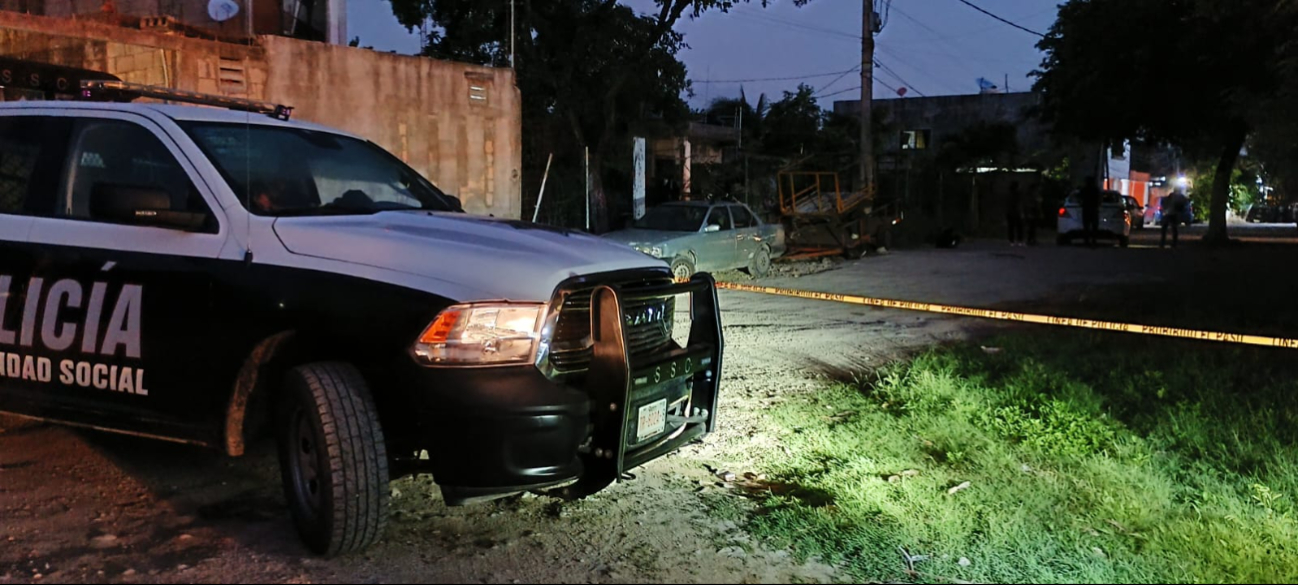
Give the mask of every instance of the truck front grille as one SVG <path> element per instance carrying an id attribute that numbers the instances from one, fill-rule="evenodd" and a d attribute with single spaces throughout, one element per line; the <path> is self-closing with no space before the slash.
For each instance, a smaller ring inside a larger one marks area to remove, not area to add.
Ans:
<path id="1" fill-rule="evenodd" d="M 593 290 L 602 283 L 595 282 L 561 291 L 563 301 L 551 341 L 550 363 L 558 372 L 572 372 L 586 370 L 592 358 L 592 351 L 590 306 Z M 623 308 L 623 324 L 627 339 L 629 352 L 634 356 L 650 354 L 668 347 L 672 342 L 676 300 L 673 296 L 625 302 Z M 611 282 L 623 291 L 631 292 L 637 289 L 670 284 L 670 278 L 655 277 Z"/>

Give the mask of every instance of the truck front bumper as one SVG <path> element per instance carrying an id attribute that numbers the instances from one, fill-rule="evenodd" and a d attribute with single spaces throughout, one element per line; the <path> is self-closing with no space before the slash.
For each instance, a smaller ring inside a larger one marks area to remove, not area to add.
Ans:
<path id="1" fill-rule="evenodd" d="M 723 344 L 715 282 L 708 274 L 698 274 L 688 282 L 626 292 L 613 285 L 596 287 L 591 302 L 593 357 L 581 388 L 550 379 L 533 366 L 471 369 L 421 369 L 413 385 L 437 390 L 423 395 L 418 413 L 392 413 L 398 418 L 416 415 L 405 428 L 415 431 L 389 439 L 393 446 L 429 450 L 428 466 L 449 505 L 559 486 L 566 497 L 582 497 L 604 489 L 632 470 L 705 436 L 715 429 Z M 624 328 L 623 303 L 650 297 L 664 297 L 690 294 L 691 327 L 688 343 L 645 356 L 631 356 Z M 641 430 L 646 412 L 656 424 L 651 429 Z"/>

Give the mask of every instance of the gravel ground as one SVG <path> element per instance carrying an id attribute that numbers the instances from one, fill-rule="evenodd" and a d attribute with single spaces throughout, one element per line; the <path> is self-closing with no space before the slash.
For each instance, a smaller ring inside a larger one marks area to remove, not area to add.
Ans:
<path id="1" fill-rule="evenodd" d="M 823 387 L 827 379 L 849 378 L 927 346 L 959 339 L 987 326 L 972 320 L 722 291 L 727 344 L 721 430 L 706 441 L 636 472 L 639 477 L 577 504 L 530 496 L 464 508 L 447 508 L 427 478 L 394 481 L 392 521 L 383 541 L 362 555 L 329 561 L 310 558 L 298 543 L 284 509 L 272 445 L 261 445 L 249 456 L 235 461 L 202 450 L 0 418 L 0 584 L 44 581 L 153 583 L 246 581 L 362 583 L 383 582 L 823 582 L 836 580 L 835 568 L 815 562 L 797 563 L 786 552 L 754 543 L 742 529 L 707 512 L 718 500 L 742 507 L 745 503 L 719 484 L 714 470 L 761 473 L 746 460 L 724 458 L 737 446 L 780 448 L 758 425 L 765 406 Z M 1293 254 L 1282 246 L 1257 246 L 1217 251 L 1188 246 L 1176 251 L 1147 250 L 1152 232 L 1141 235 L 1132 249 L 1013 248 L 997 243 L 975 243 L 956 250 L 914 250 L 849 262 L 834 260 L 778 269 L 764 284 L 885 297 L 992 307 L 1047 306 L 1061 311 L 1102 312 L 1118 287 L 1140 286 L 1144 290 L 1194 290 L 1208 300 L 1229 302 L 1231 295 L 1264 287 Z M 1293 228 L 1261 226 L 1245 233 L 1251 241 L 1277 242 L 1275 236 L 1293 237 Z"/>

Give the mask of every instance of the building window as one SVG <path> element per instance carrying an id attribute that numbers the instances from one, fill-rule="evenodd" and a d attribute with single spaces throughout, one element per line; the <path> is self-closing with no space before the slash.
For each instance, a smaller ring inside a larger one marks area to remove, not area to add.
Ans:
<path id="1" fill-rule="evenodd" d="M 901 137 L 900 144 L 902 150 L 928 150 L 931 138 L 931 130 L 908 130 L 901 132 Z"/>

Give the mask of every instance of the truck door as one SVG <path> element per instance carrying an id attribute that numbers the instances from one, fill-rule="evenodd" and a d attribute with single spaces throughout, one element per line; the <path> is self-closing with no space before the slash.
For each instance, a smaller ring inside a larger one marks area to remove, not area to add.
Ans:
<path id="1" fill-rule="evenodd" d="M 759 250 L 762 245 L 762 237 L 760 225 L 748 208 L 742 205 L 731 205 L 730 210 L 734 221 L 737 261 L 741 266 L 746 266 L 753 254 Z"/>
<path id="2" fill-rule="evenodd" d="M 732 220 L 727 205 L 717 205 L 712 208 L 704 224 L 706 232 L 700 235 L 704 243 L 700 246 L 698 262 L 696 268 L 700 271 L 709 271 L 726 270 L 736 267 L 736 243 Z M 714 231 L 708 232 L 708 228 Z"/>
<path id="3" fill-rule="evenodd" d="M 40 400 L 53 375 L 52 361 L 32 351 L 31 344 L 36 324 L 27 314 L 29 284 L 38 267 L 38 251 L 29 241 L 35 217 L 51 217 L 56 211 L 56 197 L 72 123 L 66 119 L 13 114 L 0 117 L 0 411 L 40 417 L 46 405 Z"/>
<path id="4" fill-rule="evenodd" d="M 62 417 L 71 422 L 210 444 L 232 382 L 212 376 L 210 358 L 220 339 L 220 317 L 212 314 L 211 275 L 225 238 L 214 199 L 173 140 L 149 119 L 125 113 L 100 113 L 75 120 L 57 217 L 36 219 L 30 236 L 39 253 L 29 293 L 41 296 L 42 324 L 33 346 L 53 361 L 53 379 L 43 388 Z M 188 227 L 164 224 L 133 213 L 142 203 L 204 218 Z"/>

